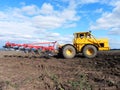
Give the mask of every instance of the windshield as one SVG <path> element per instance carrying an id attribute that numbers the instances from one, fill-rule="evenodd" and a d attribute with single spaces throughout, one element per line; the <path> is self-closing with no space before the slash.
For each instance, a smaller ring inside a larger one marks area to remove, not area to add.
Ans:
<path id="1" fill-rule="evenodd" d="M 74 38 L 77 38 L 77 34 L 74 34 Z"/>

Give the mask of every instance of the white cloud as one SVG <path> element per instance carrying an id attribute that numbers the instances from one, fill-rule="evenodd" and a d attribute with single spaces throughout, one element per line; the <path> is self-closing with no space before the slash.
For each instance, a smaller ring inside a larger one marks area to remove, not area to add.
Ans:
<path id="1" fill-rule="evenodd" d="M 116 5 L 114 9 L 113 8 L 112 12 L 107 12 L 103 13 L 102 17 L 97 20 L 94 26 L 93 24 L 90 28 L 93 29 L 109 29 L 113 28 L 120 27 L 120 0 L 119 2 L 116 2 L 115 6 Z"/>
<path id="2" fill-rule="evenodd" d="M 70 2 L 67 8 L 63 8 L 61 9 L 55 10 L 54 6 L 49 3 L 45 3 L 40 7 L 39 7 L 35 5 L 27 5 L 26 7 L 25 3 L 22 4 L 24 4 L 21 8 L 15 7 L 9 7 L 7 11 L 5 8 L 5 11 L 0 11 L 0 32 L 3 32 L 1 33 L 0 34 L 0 39 L 4 41 L 25 41 L 23 42 L 30 41 L 48 41 L 46 40 L 54 41 L 59 40 L 63 41 L 59 38 L 63 37 L 58 33 L 54 33 L 53 31 L 47 31 L 49 30 L 53 30 L 58 28 L 60 27 L 64 28 L 77 26 L 76 25 L 76 21 L 80 20 L 80 18 L 81 17 L 77 16 L 77 12 L 75 9 L 75 3 Z M 72 5 L 74 5 L 74 7 L 69 7 Z M 45 38 L 48 36 L 50 38 Z M 63 39 L 66 40 L 68 39 Z"/>
<path id="3" fill-rule="evenodd" d="M 54 10 L 53 6 L 49 3 L 44 3 L 41 8 L 40 13 L 47 15 L 53 14 Z"/>
<path id="4" fill-rule="evenodd" d="M 100 9 L 96 9 L 95 12 L 96 13 L 103 13 L 103 8 L 98 8 Z"/>
<path id="5" fill-rule="evenodd" d="M 115 27 L 117 28 L 112 28 L 109 33 L 111 35 L 120 35 L 120 27 Z"/>
<path id="6" fill-rule="evenodd" d="M 7 16 L 4 12 L 0 11 L 0 19 L 4 19 L 8 17 Z"/>
<path id="7" fill-rule="evenodd" d="M 23 13 L 26 13 L 28 15 L 34 15 L 38 13 L 39 8 L 37 6 L 33 5 L 29 6 L 26 6 L 22 7 L 20 11 Z"/>
<path id="8" fill-rule="evenodd" d="M 61 35 L 58 33 L 48 33 L 48 35 L 46 36 L 51 37 L 59 37 Z"/>
<path id="9" fill-rule="evenodd" d="M 107 0 L 109 2 L 106 2 L 110 4 L 108 5 L 116 6 L 116 2 L 119 2 L 120 0 L 109 0 L 111 1 Z"/>
<path id="10" fill-rule="evenodd" d="M 99 2 L 99 0 L 80 0 L 82 4 L 83 2 L 83 4 L 94 3 Z"/>
<path id="11" fill-rule="evenodd" d="M 37 27 L 38 27 L 43 30 L 43 29 L 47 30 L 45 29 L 54 29 L 59 27 L 62 26 L 63 22 L 64 24 L 64 19 L 61 19 L 55 16 L 46 16 L 38 15 L 40 16 L 36 16 L 32 18 L 33 22 L 33 25 Z"/>

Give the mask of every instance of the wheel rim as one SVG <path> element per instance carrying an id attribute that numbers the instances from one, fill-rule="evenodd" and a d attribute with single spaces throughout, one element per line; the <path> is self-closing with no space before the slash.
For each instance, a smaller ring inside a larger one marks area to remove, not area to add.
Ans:
<path id="1" fill-rule="evenodd" d="M 66 52 L 67 55 L 71 56 L 72 54 L 72 50 L 71 49 L 67 49 Z"/>
<path id="2" fill-rule="evenodd" d="M 94 54 L 94 50 L 91 48 L 90 48 L 86 50 L 86 54 L 90 56 Z"/>

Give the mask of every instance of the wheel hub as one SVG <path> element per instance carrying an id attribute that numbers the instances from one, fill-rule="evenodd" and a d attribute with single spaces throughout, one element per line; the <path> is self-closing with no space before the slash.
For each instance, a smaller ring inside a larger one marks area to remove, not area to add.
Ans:
<path id="1" fill-rule="evenodd" d="M 90 48 L 89 49 L 88 48 L 86 52 L 87 54 L 88 55 L 93 55 L 94 54 L 94 50 Z"/>
<path id="2" fill-rule="evenodd" d="M 70 56 L 71 54 L 72 56 L 72 50 L 68 49 L 66 50 L 66 54 Z"/>

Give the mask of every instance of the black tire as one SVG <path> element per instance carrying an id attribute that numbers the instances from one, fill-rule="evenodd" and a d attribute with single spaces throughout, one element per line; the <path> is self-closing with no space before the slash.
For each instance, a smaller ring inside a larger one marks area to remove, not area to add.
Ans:
<path id="1" fill-rule="evenodd" d="M 94 58 L 97 54 L 97 48 L 95 46 L 91 45 L 86 45 L 83 49 L 83 55 L 88 58 Z"/>
<path id="2" fill-rule="evenodd" d="M 75 48 L 71 45 L 65 45 L 62 50 L 62 53 L 63 57 L 67 59 L 74 58 L 76 54 L 76 52 Z"/>

